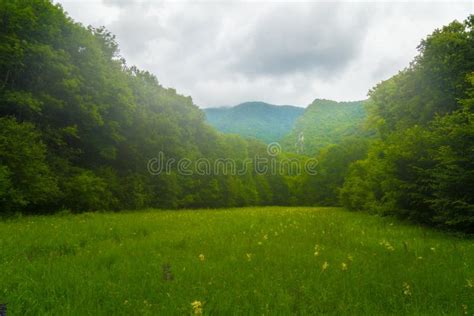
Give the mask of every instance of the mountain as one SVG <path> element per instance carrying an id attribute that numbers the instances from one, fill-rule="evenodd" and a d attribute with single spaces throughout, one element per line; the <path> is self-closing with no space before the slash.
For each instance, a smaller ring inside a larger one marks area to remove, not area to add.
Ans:
<path id="1" fill-rule="evenodd" d="M 232 107 L 210 108 L 204 110 L 208 123 L 224 133 L 233 133 L 248 137 L 259 139 L 267 143 L 278 141 L 285 135 L 289 133 L 298 117 L 303 114 L 305 108 L 287 105 L 278 106 L 262 102 L 247 102 Z"/>
<path id="2" fill-rule="evenodd" d="M 297 120 L 291 131 L 281 141 L 283 149 L 290 152 L 297 152 L 309 155 L 315 155 L 324 147 L 328 145 L 341 143 L 346 137 L 361 136 L 367 136 L 368 132 L 363 130 L 362 124 L 366 117 L 366 113 L 364 107 L 364 101 L 344 102 L 339 102 L 322 99 L 316 99 L 306 109 L 303 114 Z"/>

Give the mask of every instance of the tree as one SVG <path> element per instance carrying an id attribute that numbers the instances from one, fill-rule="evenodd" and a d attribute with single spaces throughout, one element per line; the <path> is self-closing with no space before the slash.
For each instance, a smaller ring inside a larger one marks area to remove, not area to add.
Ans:
<path id="1" fill-rule="evenodd" d="M 474 14 L 463 23 L 454 22 L 428 36 L 419 46 L 420 53 L 409 67 L 392 78 L 378 85 L 371 92 L 367 103 L 369 111 L 369 123 L 378 128 L 380 139 L 371 146 L 367 158 L 352 165 L 341 192 L 341 199 L 344 205 L 352 209 L 365 209 L 384 214 L 393 214 L 430 225 L 438 225 L 464 231 L 474 231 L 473 171 L 474 131 L 473 121 L 474 79 L 474 43 L 473 30 Z"/>
<path id="2" fill-rule="evenodd" d="M 33 125 L 28 123 L 20 123 L 11 117 L 0 118 L 0 208 L 1 212 L 13 212 L 25 210 L 33 211 L 32 206 L 44 206 L 49 202 L 59 195 L 57 181 L 46 163 L 46 147 L 40 140 L 39 134 L 35 129 Z"/>

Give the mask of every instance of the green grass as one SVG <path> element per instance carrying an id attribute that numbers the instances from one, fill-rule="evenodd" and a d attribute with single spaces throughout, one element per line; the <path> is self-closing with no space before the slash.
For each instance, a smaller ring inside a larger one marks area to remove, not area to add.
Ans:
<path id="1" fill-rule="evenodd" d="M 263 314 L 267 315 L 327 313 L 352 315 L 411 314 L 438 315 L 444 314 L 461 315 L 474 313 L 474 289 L 469 282 L 474 283 L 474 242 L 424 228 L 405 225 L 388 218 L 381 218 L 361 213 L 352 213 L 336 208 L 298 208 L 268 207 L 224 210 L 178 211 L 150 211 L 119 213 L 89 213 L 77 215 L 26 217 L 0 222 L 0 302 L 7 302 L 9 315 L 25 315 L 34 314 L 75 315 L 192 314 L 192 301 L 202 301 L 204 314 Z M 326 270 L 322 269 L 324 262 L 330 264 Z M 316 244 L 320 255 L 314 256 Z M 342 270 L 342 263 L 347 264 L 347 270 Z"/>

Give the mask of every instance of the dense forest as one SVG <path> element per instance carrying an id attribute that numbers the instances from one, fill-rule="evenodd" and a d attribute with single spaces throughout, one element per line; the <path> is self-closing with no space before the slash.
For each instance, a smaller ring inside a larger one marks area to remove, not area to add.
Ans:
<path id="1" fill-rule="evenodd" d="M 369 123 L 377 129 L 378 137 L 370 146 L 367 157 L 352 165 L 341 192 L 342 203 L 350 209 L 371 211 L 383 214 L 394 214 L 423 223 L 441 225 L 456 229 L 474 232 L 474 27 L 474 14 L 463 23 L 455 22 L 435 31 L 419 44 L 419 54 L 410 66 L 388 80 L 381 83 L 371 90 L 367 108 L 369 112 Z"/>
<path id="2" fill-rule="evenodd" d="M 289 181 L 281 174 L 256 174 L 252 171 L 238 176 L 223 170 L 219 174 L 183 175 L 175 170 L 154 176 L 147 170 L 147 162 L 163 151 L 166 159 L 198 159 L 203 157 L 211 161 L 221 158 L 229 158 L 241 163 L 248 157 L 269 157 L 264 143 L 218 133 L 206 123 L 204 113 L 194 105 L 191 98 L 178 95 L 174 89 L 164 89 L 152 74 L 128 65 L 120 55 L 115 37 L 103 28 L 86 27 L 69 19 L 60 6 L 47 1 L 29 0 L 25 1 L 0 1 L 0 18 L 0 208 L 2 213 L 27 212 L 38 212 L 134 209 L 146 207 L 170 208 L 189 207 L 210 207 L 288 203 L 290 194 Z"/>
<path id="3" fill-rule="evenodd" d="M 349 102 L 338 102 L 329 100 L 315 99 L 306 109 L 303 115 L 298 118 L 292 128 L 291 132 L 284 136 L 281 141 L 283 147 L 286 151 L 299 152 L 308 155 L 317 155 L 324 147 L 335 144 L 339 144 L 349 137 L 366 137 L 370 135 L 370 131 L 364 128 L 363 124 L 366 118 L 366 113 L 363 101 Z M 299 135 L 304 136 L 304 143 L 298 143 Z"/>
<path id="4" fill-rule="evenodd" d="M 247 102 L 232 107 L 208 108 L 204 110 L 208 122 L 219 131 L 227 133 L 234 133 L 242 136 L 246 138 L 256 138 L 266 143 L 277 142 L 291 131 L 296 121 L 303 113 L 304 109 L 300 107 L 286 105 L 280 106 L 269 104 L 262 102 Z"/>
<path id="5" fill-rule="evenodd" d="M 154 75 L 127 64 L 120 54 L 115 37 L 104 28 L 85 27 L 69 18 L 60 6 L 41 0 L 0 1 L 0 214 L 74 211 L 136 209 L 147 207 L 166 208 L 260 205 L 342 205 L 348 208 L 398 216 L 422 223 L 465 231 L 474 231 L 474 128 L 473 123 L 474 87 L 474 15 L 462 23 L 456 21 L 434 32 L 421 42 L 418 55 L 408 67 L 370 90 L 368 101 L 343 103 L 317 99 L 296 122 L 293 130 L 284 138 L 283 147 L 293 152 L 273 155 L 262 141 L 218 132 L 206 122 L 205 113 L 195 106 L 191 98 L 180 95 L 173 89 L 162 87 Z M 257 173 L 253 167 L 243 174 L 228 173 L 184 174 L 175 169 L 156 175 L 149 172 L 146 163 L 161 153 L 169 160 L 231 159 L 241 166 L 247 158 L 262 157 L 281 163 L 285 158 L 303 162 L 312 157 L 319 161 L 318 174 Z M 304 131 L 305 152 L 295 153 L 294 141 Z"/>

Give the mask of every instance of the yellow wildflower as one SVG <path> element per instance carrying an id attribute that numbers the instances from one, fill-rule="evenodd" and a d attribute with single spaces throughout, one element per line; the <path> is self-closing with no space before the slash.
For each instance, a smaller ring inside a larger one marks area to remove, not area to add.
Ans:
<path id="1" fill-rule="evenodd" d="M 268 234 L 265 234 L 263 237 L 264 240 L 267 240 L 268 238 Z"/>
<path id="2" fill-rule="evenodd" d="M 191 303 L 193 310 L 194 314 L 197 315 L 202 315 L 202 302 L 198 301 L 195 301 Z"/>
<path id="3" fill-rule="evenodd" d="M 252 257 L 252 254 L 251 253 L 247 253 L 246 255 L 247 259 L 247 261 L 251 261 Z"/>
<path id="4" fill-rule="evenodd" d="M 329 263 L 326 261 L 325 261 L 322 266 L 322 271 L 324 271 L 329 267 Z"/>
<path id="5" fill-rule="evenodd" d="M 395 250 L 393 246 L 387 241 L 386 240 L 382 240 L 379 244 L 385 247 L 386 249 L 390 251 L 394 251 Z"/>
<path id="6" fill-rule="evenodd" d="M 314 256 L 318 256 L 320 254 L 320 250 L 322 249 L 317 243 L 314 248 L 315 252 L 314 251 Z"/>
<path id="7" fill-rule="evenodd" d="M 470 288 L 474 288 L 474 284 L 473 280 L 469 279 L 466 279 L 467 284 L 466 287 Z"/>
<path id="8" fill-rule="evenodd" d="M 341 269 L 344 271 L 346 271 L 348 268 L 347 264 L 343 262 L 341 265 Z"/>
<path id="9" fill-rule="evenodd" d="M 412 294 L 410 285 L 406 282 L 404 282 L 403 285 L 403 294 L 407 296 L 411 296 Z"/>
<path id="10" fill-rule="evenodd" d="M 199 260 L 202 261 L 206 260 L 205 259 L 205 258 L 204 254 L 200 254 L 199 256 Z"/>

